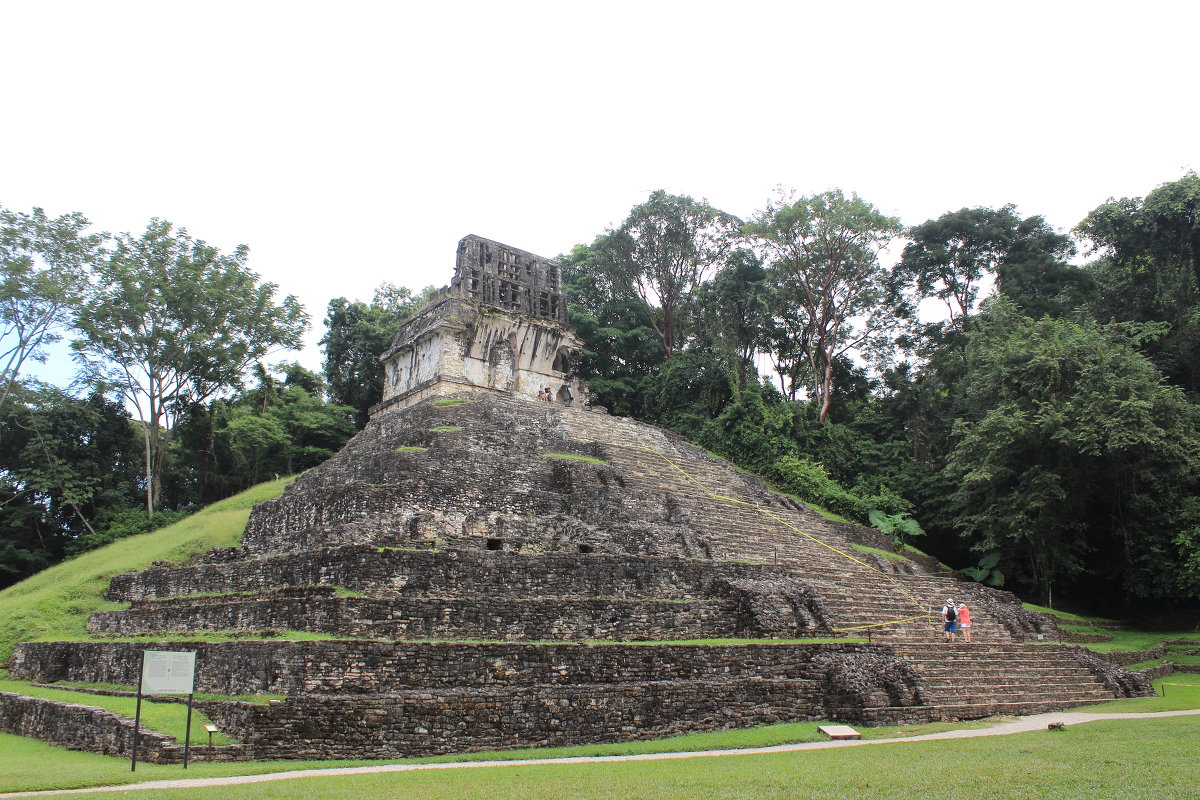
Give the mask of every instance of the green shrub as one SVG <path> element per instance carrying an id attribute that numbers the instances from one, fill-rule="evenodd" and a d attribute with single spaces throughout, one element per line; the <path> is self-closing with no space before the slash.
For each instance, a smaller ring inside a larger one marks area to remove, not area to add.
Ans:
<path id="1" fill-rule="evenodd" d="M 151 532 L 172 524 L 188 516 L 190 512 L 165 510 L 155 512 L 152 517 L 147 516 L 145 508 L 125 507 L 103 515 L 98 515 L 93 525 L 95 531 L 81 535 L 65 547 L 65 553 L 69 557 L 93 550 L 125 537 Z"/>
<path id="2" fill-rule="evenodd" d="M 697 443 L 718 453 L 744 468 L 760 474 L 768 474 L 781 457 L 799 456 L 795 442 L 790 438 L 792 424 L 791 413 L 786 407 L 777 403 L 768 403 L 764 397 L 767 391 L 764 387 L 749 385 L 736 399 L 725 407 L 719 416 L 705 423 L 696 436 Z"/>
<path id="3" fill-rule="evenodd" d="M 872 509 L 868 515 L 868 520 L 872 526 L 891 538 L 897 551 L 904 547 L 912 537 L 921 536 L 925 533 L 916 520 L 903 514 L 887 514 L 877 509 Z"/>
<path id="4" fill-rule="evenodd" d="M 866 501 L 841 487 L 829 477 L 822 465 L 801 457 L 785 456 L 774 463 L 770 471 L 770 477 L 787 491 L 805 500 L 810 500 L 831 511 L 857 521 L 865 521 L 870 509 Z"/>

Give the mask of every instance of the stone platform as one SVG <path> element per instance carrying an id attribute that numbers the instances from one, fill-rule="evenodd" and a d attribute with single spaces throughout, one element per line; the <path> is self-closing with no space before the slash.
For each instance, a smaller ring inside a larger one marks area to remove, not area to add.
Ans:
<path id="1" fill-rule="evenodd" d="M 139 654 L 145 648 L 197 650 L 198 690 L 228 694 L 279 693 L 288 699 L 268 706 L 208 701 L 203 709 L 257 758 L 320 758 L 419 755 L 504 747 L 610 741 L 785 721 L 824 719 L 867 725 L 1046 711 L 1147 692 L 1145 678 L 1099 662 L 1080 649 L 1033 641 L 1057 637 L 1053 621 L 1022 609 L 1015 596 L 928 572 L 920 561 L 887 559 L 858 548 L 890 546 L 873 530 L 829 521 L 661 429 L 597 412 L 502 392 L 474 390 L 380 413 L 337 457 L 299 477 L 281 497 L 254 508 L 241 547 L 216 549 L 191 566 L 161 566 L 114 578 L 107 596 L 130 607 L 93 615 L 88 628 L 98 636 L 153 635 L 162 642 L 29 643 L 18 646 L 11 669 L 15 678 L 134 684 Z M 188 631 L 308 631 L 337 637 L 330 641 L 188 642 Z M 935 613 L 947 596 L 971 605 L 975 643 L 943 644 Z M 677 643 L 730 638 L 761 640 L 744 644 Z M 811 637 L 833 638 L 828 644 L 786 642 Z"/>

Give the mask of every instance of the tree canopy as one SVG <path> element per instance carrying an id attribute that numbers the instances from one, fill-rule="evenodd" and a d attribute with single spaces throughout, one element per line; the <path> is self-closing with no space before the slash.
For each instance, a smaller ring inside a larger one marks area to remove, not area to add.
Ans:
<path id="1" fill-rule="evenodd" d="M 245 369 L 277 348 L 297 347 L 308 322 L 303 308 L 292 295 L 275 304 L 276 285 L 259 282 L 257 275 L 246 267 L 249 249 L 243 245 L 227 255 L 164 220 L 153 219 L 141 236 L 120 233 L 108 258 L 96 266 L 96 289 L 79 311 L 76 323 L 78 336 L 72 344 L 89 381 L 98 386 L 107 386 L 138 412 L 145 440 L 146 509 L 152 515 L 160 500 L 161 477 L 175 420 L 183 410 L 240 384 Z"/>
<path id="2" fill-rule="evenodd" d="M 1197 414 L 1180 389 L 1170 385 L 1138 349 L 1138 329 L 1118 324 L 1102 325 L 1085 315 L 1075 319 L 1027 318 L 1002 299 L 994 303 L 969 335 L 965 415 L 954 424 L 952 451 L 944 469 L 955 488 L 949 499 L 959 529 L 978 553 L 1000 552 L 1005 571 L 1022 576 L 1045 598 L 1056 579 L 1076 579 L 1084 570 L 1124 580 L 1128 591 L 1149 596 L 1168 565 L 1149 566 L 1148 552 L 1166 555 L 1174 532 L 1168 512 L 1195 491 L 1200 443 Z"/>
<path id="3" fill-rule="evenodd" d="M 962 208 L 907 228 L 855 194 L 780 195 L 742 224 L 731 214 L 686 196 L 655 192 L 620 224 L 560 257 L 570 320 L 584 343 L 579 369 L 595 403 L 669 428 L 830 514 L 904 536 L 963 574 L 1045 600 L 1108 613 L 1200 606 L 1200 229 L 1200 180 L 1190 174 L 1136 197 L 1101 202 L 1070 235 L 1012 206 Z M 78 551 L 158 525 L 264 478 L 307 468 L 336 453 L 381 396 L 380 356 L 401 324 L 433 294 L 384 284 L 368 302 L 338 297 L 328 305 L 321 376 L 295 363 L 267 364 L 268 352 L 296 344 L 306 321 L 300 307 L 247 269 L 245 247 L 227 255 L 156 219 L 141 236 L 90 234 L 81 214 L 52 219 L 36 209 L 30 215 L 1 211 L 7 403 L 0 401 L 0 585 Z M 64 390 L 35 383 L 19 373 L 54 337 L 70 333 L 89 381 Z M 56 264 L 73 284 L 59 292 Z"/>
<path id="4" fill-rule="evenodd" d="M 594 262 L 616 287 L 633 293 L 640 301 L 647 320 L 660 338 L 666 357 L 670 358 L 682 340 L 681 319 L 687 301 L 731 247 L 738 222 L 732 215 L 714 208 L 705 201 L 658 191 L 652 193 L 647 201 L 634 207 L 623 224 L 597 240 L 595 247 L 602 256 Z"/>
<path id="5" fill-rule="evenodd" d="M 100 255 L 106 234 L 84 234 L 90 223 L 81 213 L 70 213 L 52 219 L 39 207 L 28 214 L 0 208 L 0 409 L 4 404 L 27 360 L 45 360 L 45 346 L 61 339 L 61 329 L 69 325 L 72 312 L 88 295 L 90 288 L 88 268 Z"/>
<path id="6" fill-rule="evenodd" d="M 760 245 L 774 277 L 775 290 L 782 300 L 777 314 L 795 319 L 804 339 L 794 348 L 807 359 L 808 389 L 822 421 L 828 418 L 833 391 L 835 360 L 851 351 L 885 347 L 887 334 L 895 323 L 898 310 L 888 293 L 889 271 L 879 262 L 880 251 L 904 231 L 898 219 L 884 214 L 857 195 L 845 196 L 840 189 L 792 200 L 784 196 L 771 203 L 744 227 L 747 234 Z"/>
<path id="7" fill-rule="evenodd" d="M 324 375 L 335 403 L 355 408 L 358 426 L 366 425 L 368 410 L 382 399 L 384 372 L 380 357 L 390 344 L 402 322 L 427 304 L 434 291 L 431 285 L 415 295 L 408 289 L 385 283 L 376 288 L 371 303 L 352 302 L 341 296 L 330 301 L 325 319 L 326 333 L 320 343 L 324 349 Z"/>

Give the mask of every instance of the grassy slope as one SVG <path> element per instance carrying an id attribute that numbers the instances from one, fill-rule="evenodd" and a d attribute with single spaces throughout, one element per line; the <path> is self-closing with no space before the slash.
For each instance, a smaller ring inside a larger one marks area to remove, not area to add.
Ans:
<path id="1" fill-rule="evenodd" d="M 113 609 L 122 606 L 102 599 L 110 578 L 118 574 L 146 568 L 154 561 L 185 562 L 216 546 L 231 546 L 239 543 L 250 509 L 254 504 L 277 496 L 292 478 L 285 478 L 257 486 L 226 500 L 216 503 L 177 523 L 154 532 L 123 539 L 50 568 L 0 592 L 0 665 L 8 664 L 14 645 L 21 641 L 83 637 L 88 614 L 93 611 Z"/>

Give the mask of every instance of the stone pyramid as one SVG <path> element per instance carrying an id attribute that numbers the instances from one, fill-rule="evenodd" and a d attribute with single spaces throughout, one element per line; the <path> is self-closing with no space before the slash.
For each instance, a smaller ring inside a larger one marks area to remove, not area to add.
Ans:
<path id="1" fill-rule="evenodd" d="M 25 643 L 14 654 L 14 678 L 136 684 L 141 649 L 197 650 L 198 692 L 283 694 L 287 699 L 264 706 L 228 700 L 200 704 L 222 728 L 244 743 L 236 754 L 261 758 L 383 757 L 658 737 L 682 732 L 810 719 L 870 724 L 930 721 L 1049 710 L 1147 692 L 1144 677 L 1111 667 L 1079 649 L 1048 643 L 1060 636 L 1050 619 L 1023 610 L 1015 596 L 937 573 L 933 563 L 872 553 L 890 546 L 875 530 L 829 521 L 667 432 L 587 405 L 587 387 L 574 375 L 581 343 L 569 326 L 555 262 L 472 235 L 460 242 L 454 282 L 401 328 L 385 355 L 386 392 L 367 427 L 334 458 L 296 479 L 282 496 L 254 508 L 241 547 L 216 549 L 192 566 L 164 565 L 114 578 L 108 596 L 130 608 L 92 615 L 88 629 L 100 635 L 154 634 L 163 642 Z M 968 602 L 974 614 L 975 643 L 951 646 L 940 641 L 937 611 L 946 596 Z M 234 632 L 244 640 L 188 642 L 194 631 Z M 312 631 L 329 639 L 291 642 L 281 631 Z"/>

